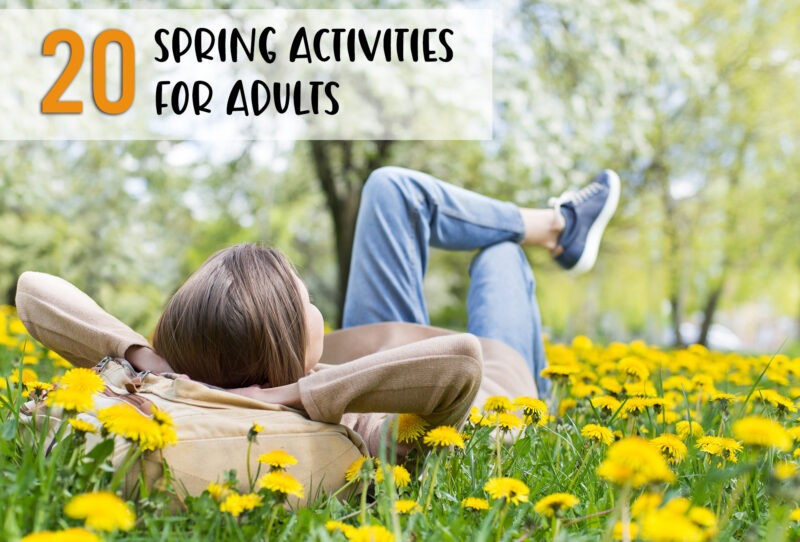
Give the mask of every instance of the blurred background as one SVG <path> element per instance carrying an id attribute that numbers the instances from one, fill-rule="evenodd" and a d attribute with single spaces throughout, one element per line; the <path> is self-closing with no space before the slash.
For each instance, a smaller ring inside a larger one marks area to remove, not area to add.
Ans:
<path id="1" fill-rule="evenodd" d="M 422 169 L 450 182 L 526 206 L 544 206 L 549 196 L 579 187 L 605 166 L 618 170 L 625 186 L 619 211 L 608 229 L 595 272 L 577 279 L 566 276 L 541 252 L 529 251 L 546 329 L 556 341 L 582 333 L 600 341 L 642 339 L 665 346 L 699 342 L 716 348 L 771 353 L 800 351 L 800 2 L 729 0 L 416 2 L 410 1 L 282 2 L 24 2 L 0 0 L 0 7 L 369 8 L 490 7 L 494 14 L 494 138 L 490 141 L 395 141 L 200 142 L 188 141 L 80 142 L 0 141 L 0 291 L 3 303 L 12 303 L 18 273 L 32 269 L 62 275 L 98 300 L 106 309 L 149 336 L 167 298 L 212 252 L 236 242 L 256 242 L 279 248 L 294 261 L 330 327 L 337 327 L 361 186 L 372 169 L 386 164 Z M 456 329 L 465 328 L 466 269 L 472 255 L 435 252 L 426 282 L 432 323 Z"/>

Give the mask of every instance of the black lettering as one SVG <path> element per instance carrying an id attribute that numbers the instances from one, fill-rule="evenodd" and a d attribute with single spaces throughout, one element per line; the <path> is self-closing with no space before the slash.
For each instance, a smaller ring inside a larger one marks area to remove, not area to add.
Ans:
<path id="1" fill-rule="evenodd" d="M 295 114 L 299 116 L 307 114 L 310 112 L 308 109 L 302 109 L 302 85 L 299 81 L 294 83 L 293 96 L 294 105 L 295 109 Z M 287 88 L 288 90 L 288 83 Z"/>
<path id="2" fill-rule="evenodd" d="M 163 94 L 164 90 L 163 87 L 170 84 L 170 81 L 159 81 L 156 86 L 156 112 L 158 116 L 162 115 L 164 109 L 168 104 L 163 101 Z"/>
<path id="3" fill-rule="evenodd" d="M 276 30 L 272 27 L 268 27 L 263 29 L 259 37 L 259 52 L 262 58 L 268 63 L 274 62 L 276 56 L 275 52 L 269 50 L 268 43 L 268 38 L 270 34 L 275 34 Z"/>
<path id="4" fill-rule="evenodd" d="M 430 34 L 435 33 L 437 29 L 429 28 L 424 30 L 423 35 L 422 43 L 423 51 L 423 58 L 425 62 L 436 62 L 437 60 L 436 55 L 435 57 L 436 52 L 431 46 Z"/>
<path id="5" fill-rule="evenodd" d="M 454 54 L 452 49 L 448 43 L 447 44 L 446 35 L 453 35 L 454 31 L 450 29 L 443 29 L 439 35 L 440 41 L 444 48 L 446 52 L 444 57 L 439 57 L 439 60 L 443 62 L 450 62 L 453 58 Z"/>
<path id="6" fill-rule="evenodd" d="M 325 62 L 329 60 L 331 56 L 323 56 L 321 45 L 321 40 L 324 35 L 330 31 L 327 29 L 322 29 L 315 34 L 313 41 L 314 53 L 318 60 Z"/>
<path id="7" fill-rule="evenodd" d="M 172 50 L 174 59 L 176 63 L 180 63 L 180 59 L 188 52 L 192 44 L 192 38 L 190 32 L 185 28 L 181 27 L 177 27 L 174 32 L 172 38 Z M 181 39 L 182 35 L 187 41 L 184 47 L 181 46 Z"/>
<path id="8" fill-rule="evenodd" d="M 335 115 L 339 110 L 339 105 L 336 99 L 333 94 L 332 87 L 339 87 L 338 83 L 334 82 L 328 82 L 325 87 L 325 93 L 331 103 L 331 109 L 324 111 L 329 115 Z"/>
<path id="9" fill-rule="evenodd" d="M 237 80 L 232 89 L 229 95 L 226 108 L 226 114 L 231 115 L 235 112 L 243 112 L 245 116 L 249 116 L 246 97 L 245 96 L 243 83 L 241 80 Z M 241 105 L 237 107 L 236 102 L 241 98 Z"/>
<path id="10" fill-rule="evenodd" d="M 167 48 L 164 44 L 161 37 L 163 34 L 169 35 L 169 31 L 163 28 L 161 28 L 156 31 L 154 38 L 161 51 L 161 55 L 154 58 L 157 62 L 164 62 L 168 60 L 169 56 L 169 52 Z"/>
<path id="11" fill-rule="evenodd" d="M 341 36 L 346 30 L 342 28 L 336 28 L 332 29 L 333 37 L 333 52 L 334 58 L 337 62 L 341 61 Z"/>
<path id="12" fill-rule="evenodd" d="M 207 54 L 214 48 L 215 40 L 215 35 L 209 28 L 197 28 L 195 35 L 195 49 L 198 63 L 204 59 L 209 60 L 214 60 L 213 56 Z M 210 42 L 206 48 L 202 50 L 203 35 L 209 35 Z M 225 48 L 221 45 L 224 43 L 224 34 L 222 34 L 220 50 Z M 225 57 L 221 57 L 220 60 L 224 61 Z"/>
<path id="13" fill-rule="evenodd" d="M 379 46 L 381 31 L 379 30 L 375 37 L 373 42 L 371 46 L 370 45 L 365 31 L 362 28 L 359 32 L 359 40 L 360 46 L 366 58 L 370 61 L 374 61 Z"/>
<path id="14" fill-rule="evenodd" d="M 405 36 L 410 30 L 406 28 L 400 28 L 395 30 L 396 36 L 396 49 L 397 58 L 400 62 L 404 61 Z"/>
<path id="15" fill-rule="evenodd" d="M 270 101 L 270 92 L 268 84 L 260 80 L 256 80 L 251 87 L 251 103 L 253 110 L 253 114 L 257 116 L 264 112 L 268 108 Z M 261 102 L 259 91 L 263 89 L 265 96 L 263 104 Z"/>
<path id="16" fill-rule="evenodd" d="M 289 59 L 291 63 L 301 58 L 306 58 L 310 64 L 312 61 L 307 37 L 305 28 L 301 27 L 295 35 L 291 45 Z M 301 55 L 300 49 L 302 46 L 305 52 Z"/>
<path id="17" fill-rule="evenodd" d="M 194 109 L 194 113 L 197 117 L 201 112 L 206 113 L 211 113 L 210 109 L 207 107 L 211 100 L 213 93 L 211 85 L 203 80 L 194 82 L 192 93 L 192 100 Z M 206 90 L 205 101 L 201 102 L 201 94 L 200 89 L 202 88 Z"/>
<path id="18" fill-rule="evenodd" d="M 282 91 L 284 87 L 280 83 L 275 83 L 273 87 L 273 93 L 274 97 L 273 102 L 275 105 L 276 111 L 280 113 L 284 113 L 288 110 L 291 99 L 290 85 L 287 83 L 285 87 L 285 99 L 281 100 Z"/>
<path id="19" fill-rule="evenodd" d="M 189 92 L 188 85 L 182 81 L 176 82 L 176 84 L 172 92 L 171 99 L 171 106 L 174 112 L 178 114 L 182 114 L 188 106 L 189 98 Z"/>

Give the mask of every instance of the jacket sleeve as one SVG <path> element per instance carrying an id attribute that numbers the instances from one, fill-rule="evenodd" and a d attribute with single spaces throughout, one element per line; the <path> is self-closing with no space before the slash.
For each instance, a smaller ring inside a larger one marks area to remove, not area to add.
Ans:
<path id="1" fill-rule="evenodd" d="M 481 347 L 477 339 L 468 333 L 433 338 L 369 355 L 341 365 L 331 366 L 298 380 L 303 407 L 312 419 L 330 423 L 339 423 L 346 413 L 413 413 L 419 415 L 431 426 L 459 424 L 465 417 L 479 388 L 482 374 Z M 386 430 L 386 415 L 346 416 L 344 421 L 362 435 L 373 454 L 377 448 L 382 432 Z"/>
<path id="2" fill-rule="evenodd" d="M 104 310 L 86 294 L 66 280 L 48 274 L 36 272 L 25 272 L 19 277 L 16 298 L 16 306 L 20 318 L 32 336 L 76 365 L 83 367 L 93 367 L 104 357 L 109 355 L 123 357 L 130 346 L 149 346 L 148 341 L 142 336 Z"/>

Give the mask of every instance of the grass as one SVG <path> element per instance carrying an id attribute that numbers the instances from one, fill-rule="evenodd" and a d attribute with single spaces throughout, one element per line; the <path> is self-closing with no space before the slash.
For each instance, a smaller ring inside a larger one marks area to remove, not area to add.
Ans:
<path id="1" fill-rule="evenodd" d="M 232 490 L 214 487 L 197 496 L 186 496 L 170 484 L 155 488 L 140 484 L 134 494 L 125 496 L 136 521 L 114 530 L 114 512 L 108 508 L 91 511 L 90 518 L 71 517 L 63 512 L 74 496 L 114 489 L 115 471 L 109 459 L 114 444 L 111 438 L 88 450 L 82 433 L 61 428 L 60 445 L 49 448 L 47 436 L 20 417 L 20 408 L 28 399 L 33 381 L 51 381 L 70 369 L 65 361 L 28 338 L 10 308 L 2 308 L 0 320 L 0 516 L 2 540 L 18 540 L 32 533 L 43 533 L 27 540 L 394 540 L 610 540 L 628 535 L 633 540 L 790 540 L 800 536 L 796 521 L 800 482 L 795 461 L 795 436 L 800 435 L 794 398 L 800 396 L 800 360 L 781 356 L 747 356 L 709 352 L 702 348 L 666 352 L 639 342 L 599 346 L 580 336 L 570 345 L 549 345 L 548 350 L 556 392 L 545 413 L 533 407 L 498 415 L 505 401 L 497 400 L 496 410 L 474 411 L 460 431 L 465 446 L 424 447 L 420 442 L 404 464 L 411 474 L 409 485 L 397 488 L 384 457 L 379 478 L 374 460 L 365 461 L 349 485 L 362 491 L 320 497 L 302 509 L 291 509 L 282 490 L 253 486 L 251 503 L 240 509 L 230 507 Z M 611 430 L 614 444 L 598 442 L 583 434 L 588 423 Z M 88 527 L 65 538 L 65 529 L 85 526 L 93 514 L 111 522 L 110 530 Z M 727 452 L 702 444 L 706 436 L 731 438 L 735 446 Z M 556 495 L 552 516 L 541 499 L 562 492 L 577 498 L 577 504 Z M 613 462 L 622 442 L 641 447 Z M 672 434 L 679 444 L 656 446 L 651 439 Z M 471 496 L 486 504 L 486 510 L 466 508 L 463 501 Z M 658 461 L 664 461 L 671 479 L 661 482 L 656 474 Z M 220 480 L 247 479 L 247 473 L 220 473 Z M 398 513 L 404 501 L 416 511 Z M 504 432 L 501 425 L 521 427 Z M 634 481 L 633 470 L 646 479 Z M 492 438 L 498 431 L 506 442 Z M 597 470 L 605 461 L 604 477 Z M 654 448 L 657 458 L 646 459 Z"/>

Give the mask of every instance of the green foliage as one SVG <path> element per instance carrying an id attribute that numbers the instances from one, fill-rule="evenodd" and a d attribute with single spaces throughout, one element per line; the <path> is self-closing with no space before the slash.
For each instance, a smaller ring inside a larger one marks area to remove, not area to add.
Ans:
<path id="1" fill-rule="evenodd" d="M 580 337 L 570 346 L 550 346 L 554 367 L 572 366 L 581 371 L 570 386 L 558 377 L 549 415 L 529 400 L 530 416 L 518 432 L 504 433 L 490 403 L 472 414 L 463 429 L 464 447 L 414 448 L 404 465 L 413 473 L 409 484 L 396 486 L 389 470 L 378 480 L 376 470 L 393 463 L 391 449 L 380 461 L 366 460 L 351 481 L 335 495 L 319 495 L 302 508 L 284 505 L 286 496 L 251 483 L 250 489 L 260 502 L 239 513 L 225 512 L 225 501 L 241 472 L 220 473 L 220 487 L 195 496 L 184 496 L 178 483 L 148 488 L 142 480 L 128 497 L 137 519 L 132 530 L 104 533 L 105 540 L 345 540 L 341 532 L 367 525 L 381 525 L 394 540 L 595 540 L 608 538 L 625 507 L 646 491 L 657 492 L 667 504 L 657 510 L 703 508 L 716 519 L 697 520 L 709 540 L 767 539 L 780 541 L 799 534 L 792 512 L 800 490 L 797 467 L 789 452 L 753 447 L 734 454 L 730 461 L 702 452 L 696 438 L 684 438 L 689 451 L 670 467 L 677 479 L 671 484 L 654 483 L 644 488 L 616 487 L 597 474 L 598 467 L 609 457 L 607 445 L 592 441 L 582 430 L 589 423 L 605 425 L 618 432 L 617 439 L 637 434 L 651 438 L 671 432 L 675 422 L 666 415 L 691 416 L 710 435 L 729 435 L 731 426 L 749 410 L 796 428 L 796 410 L 783 410 L 758 397 L 755 388 L 784 392 L 797 381 L 790 360 L 723 356 L 700 349 L 667 353 L 645 347 L 642 343 L 597 347 Z M 103 437 L 96 446 L 86 448 L 83 433 L 65 431 L 66 421 L 56 428 L 56 446 L 46 433 L 19 415 L 28 391 L 11 377 L 13 370 L 34 369 L 44 381 L 64 372 L 63 361 L 17 333 L 17 324 L 2 324 L 0 350 L 0 504 L 3 540 L 14 541 L 31 532 L 57 531 L 83 523 L 64 515 L 63 508 L 76 495 L 115 487 L 115 482 L 135 461 L 116 469 L 109 463 L 114 441 Z M 619 392 L 621 406 L 611 414 L 593 406 L 581 387 L 602 368 L 629 387 L 653 383 L 662 407 L 623 412 L 625 404 L 643 398 Z M 485 483 L 498 477 L 510 477 L 526 485 L 530 494 L 518 504 L 494 496 Z M 556 493 L 570 493 L 580 502 L 551 518 L 533 509 L 540 498 Z M 740 401 L 725 405 L 711 398 L 716 386 L 738 395 Z M 398 500 L 414 500 L 420 510 L 407 516 L 395 511 Z M 469 510 L 462 503 L 467 496 L 488 500 L 487 510 Z M 680 395 L 666 376 L 685 378 L 694 386 Z M 633 522 L 642 527 L 647 513 L 654 513 L 656 503 L 649 512 L 633 506 Z M 661 535 L 683 536 L 676 525 L 663 524 Z M 750 380 L 731 384 L 733 368 Z M 504 445 L 492 438 L 495 432 L 505 435 Z M 49 411 L 41 405 L 37 413 L 46 417 Z M 670 393 L 683 396 L 673 405 Z M 247 449 L 230 451 L 249 455 Z M 659 368 L 653 374 L 643 367 Z M 328 521 L 341 522 L 336 529 Z"/>
<path id="2" fill-rule="evenodd" d="M 394 142 L 389 155 L 392 163 L 424 170 L 453 183 L 526 206 L 543 206 L 548 196 L 580 185 L 603 166 L 618 169 L 626 186 L 620 208 L 607 233 L 598 266 L 593 276 L 573 282 L 562 277 L 544 254 L 531 253 L 545 323 L 555 337 L 581 333 L 623 339 L 642 335 L 658 341 L 671 321 L 708 319 L 758 303 L 769 307 L 773 324 L 780 315 L 800 320 L 800 221 L 794 219 L 799 204 L 800 128 L 795 109 L 800 83 L 796 52 L 800 10 L 796 2 L 584 2 L 524 1 L 495 6 L 495 133 L 492 142 Z M 167 296 L 211 253 L 232 243 L 248 241 L 277 246 L 294 260 L 329 322 L 335 322 L 342 291 L 332 211 L 322 189 L 307 142 L 135 142 L 0 142 L 0 292 L 11 302 L 16 276 L 25 269 L 39 269 L 67 277 L 122 319 L 148 335 Z M 429 279 L 433 321 L 452 327 L 465 327 L 466 255 L 436 255 Z M 332 160 L 345 206 L 352 203 L 376 142 L 354 142 L 351 161 Z M 430 2 L 367 0 L 349 2 L 354 7 L 431 7 Z M 229 7 L 231 2 L 175 0 L 168 7 Z M 72 7 L 126 6 L 130 4 L 95 0 L 71 3 Z M 3 7 L 53 7 L 51 2 L 0 2 Z M 280 7 L 330 7 L 335 3 L 295 1 Z M 785 325 L 769 347 L 774 349 L 791 330 Z M 264 7 L 263 3 L 244 2 L 235 7 Z M 331 142 L 332 153 L 342 142 Z"/>

